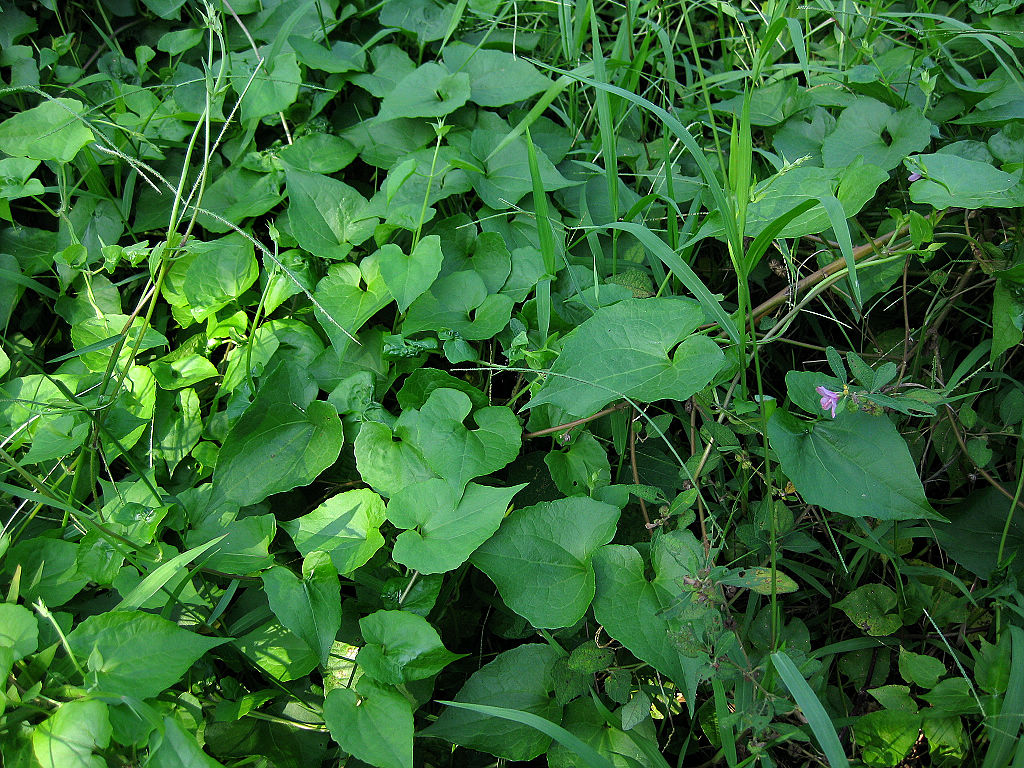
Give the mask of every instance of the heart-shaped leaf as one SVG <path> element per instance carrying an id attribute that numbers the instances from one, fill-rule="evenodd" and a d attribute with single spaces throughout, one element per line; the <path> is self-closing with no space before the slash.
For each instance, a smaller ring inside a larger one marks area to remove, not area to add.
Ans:
<path id="1" fill-rule="evenodd" d="M 682 690 L 691 709 L 698 682 L 709 661 L 707 653 L 695 644 L 684 644 L 682 638 L 702 635 L 713 623 L 715 609 L 695 604 L 686 594 L 683 577 L 697 578 L 703 558 L 702 547 L 689 531 L 683 530 L 658 538 L 653 545 L 654 581 L 647 581 L 643 559 L 637 550 L 630 546 L 610 545 L 600 548 L 593 556 L 597 587 L 593 605 L 595 617 L 608 633 L 636 656 L 673 680 Z"/>
<path id="2" fill-rule="evenodd" d="M 257 503 L 272 494 L 309 484 L 339 457 L 344 437 L 342 426 L 335 408 L 327 402 L 311 399 L 316 387 L 310 387 L 308 377 L 291 366 L 282 365 L 267 377 L 253 401 L 229 432 L 219 453 L 213 481 L 214 489 L 211 505 L 228 502 L 241 506 Z"/>
<path id="3" fill-rule="evenodd" d="M 335 688 L 327 694 L 323 710 L 324 720 L 334 740 L 346 751 L 362 761 L 379 768 L 412 768 L 414 726 L 411 706 L 408 699 L 396 690 L 376 684 L 368 676 L 362 676 L 353 688 Z"/>
<path id="4" fill-rule="evenodd" d="M 439 274 L 443 259 L 439 236 L 433 235 L 421 239 L 408 257 L 397 245 L 387 244 L 377 252 L 380 273 L 388 289 L 397 302 L 401 312 L 405 312 L 411 303 L 429 288 Z"/>
<path id="5" fill-rule="evenodd" d="M 559 356 L 538 393 L 532 398 L 527 408 L 550 402 L 574 416 L 588 416 L 613 400 L 625 396 L 647 402 L 669 397 L 678 401 L 685 400 L 708 384 L 724 365 L 725 359 L 717 344 L 707 337 L 692 334 L 704 316 L 699 304 L 689 300 L 665 297 L 627 300 L 599 309 L 566 338 Z"/>
<path id="6" fill-rule="evenodd" d="M 771 446 L 777 453 L 783 469 L 807 503 L 820 505 L 831 511 L 855 517 L 873 517 L 886 520 L 940 519 L 928 503 L 907 445 L 888 418 L 860 412 L 841 412 L 836 417 L 811 424 L 800 421 L 782 409 L 776 409 L 769 422 L 768 433 Z"/>
<path id="7" fill-rule="evenodd" d="M 373 422 L 364 423 L 356 440 L 355 451 L 358 469 L 364 480 L 385 495 L 392 496 L 410 483 L 425 480 L 431 476 L 443 477 L 459 495 L 469 480 L 502 469 L 518 455 L 521 444 L 521 428 L 513 412 L 503 405 L 479 409 L 473 416 L 478 428 L 470 430 L 463 423 L 473 407 L 470 397 L 460 390 L 441 388 L 433 390 L 420 410 L 404 410 L 392 430 Z"/>
<path id="8" fill-rule="evenodd" d="M 358 652 L 356 660 L 364 672 L 383 684 L 397 685 L 433 676 L 450 663 L 462 657 L 447 650 L 444 646 L 437 632 L 423 617 L 407 611 L 391 611 L 385 610 L 376 612 L 359 620 L 361 633 L 366 643 Z"/>
<path id="9" fill-rule="evenodd" d="M 321 664 L 326 666 L 329 654 L 341 623 L 341 610 L 340 589 L 337 571 L 329 555 L 319 550 L 308 553 L 303 562 L 301 580 L 287 568 L 276 565 L 261 575 L 271 609 L 285 627 L 303 639 L 319 656 Z"/>
<path id="10" fill-rule="evenodd" d="M 553 628 L 572 626 L 582 617 L 594 596 L 595 580 L 591 559 L 595 550 L 614 536 L 619 511 L 616 507 L 582 496 L 578 496 L 539 504 L 515 511 L 502 522 L 501 528 L 472 555 L 471 562 L 487 574 L 496 585 L 506 604 L 538 628 Z"/>
<path id="11" fill-rule="evenodd" d="M 330 557 L 338 573 L 346 575 L 365 563 L 385 542 L 378 529 L 385 519 L 383 500 L 373 491 L 366 489 L 358 489 L 339 494 L 329 499 L 308 514 L 290 521 L 281 523 L 281 527 L 291 536 L 297 549 L 305 556 L 316 550 L 326 552 Z"/>
<path id="12" fill-rule="evenodd" d="M 422 573 L 441 573 L 453 570 L 467 560 L 471 554 L 497 530 L 514 495 L 527 485 L 523 484 L 508 488 L 494 488 L 470 482 L 461 498 L 447 481 L 439 478 L 432 478 L 423 482 L 407 486 L 392 497 L 387 506 L 388 519 L 399 528 L 409 529 L 398 535 L 392 555 L 395 561 Z"/>

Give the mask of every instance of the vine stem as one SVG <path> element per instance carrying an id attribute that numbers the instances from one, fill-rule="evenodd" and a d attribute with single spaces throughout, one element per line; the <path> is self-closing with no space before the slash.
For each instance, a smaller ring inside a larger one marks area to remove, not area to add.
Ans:
<path id="1" fill-rule="evenodd" d="M 623 402 L 602 410 L 590 416 L 533 432 L 525 433 L 523 438 L 535 438 L 561 431 L 568 430 L 619 410 L 631 407 L 629 403 Z"/>

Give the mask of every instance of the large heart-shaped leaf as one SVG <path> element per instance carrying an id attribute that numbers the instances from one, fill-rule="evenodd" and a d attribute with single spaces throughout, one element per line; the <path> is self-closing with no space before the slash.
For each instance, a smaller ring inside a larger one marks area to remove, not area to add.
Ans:
<path id="1" fill-rule="evenodd" d="M 439 279 L 412 304 L 403 324 L 403 331 L 408 334 L 429 330 L 453 330 L 466 340 L 478 340 L 490 338 L 499 332 L 509 323 L 514 300 L 505 294 L 489 294 L 484 279 L 474 271 L 460 271 Z"/>
<path id="2" fill-rule="evenodd" d="M 343 430 L 336 409 L 327 402 L 311 399 L 316 387 L 311 388 L 303 373 L 283 364 L 266 378 L 253 402 L 230 430 L 219 453 L 214 478 L 213 504 L 228 502 L 242 506 L 256 503 L 270 495 L 308 484 L 339 457 L 343 441 Z"/>
<path id="3" fill-rule="evenodd" d="M 363 480 L 387 496 L 393 495 L 409 484 L 425 480 L 432 476 L 444 478 L 459 495 L 469 480 L 501 469 L 518 456 L 521 443 L 521 428 L 513 412 L 503 405 L 479 409 L 473 416 L 478 428 L 470 431 L 463 423 L 473 407 L 470 397 L 460 390 L 441 388 L 433 390 L 420 410 L 404 410 L 392 430 L 381 424 L 369 422 L 363 424 L 355 443 L 357 466 Z"/>
<path id="4" fill-rule="evenodd" d="M 467 168 L 473 187 L 487 205 L 497 210 L 504 210 L 513 206 L 533 189 L 527 146 L 522 138 L 511 140 L 499 149 L 508 136 L 510 128 L 497 114 L 481 112 L 471 138 L 469 150 L 475 161 L 475 166 L 484 170 L 484 174 Z M 559 172 L 541 149 L 536 148 L 538 170 L 545 190 L 550 192 L 574 185 Z"/>
<path id="5" fill-rule="evenodd" d="M 936 153 L 915 156 L 907 161 L 908 167 L 924 176 L 913 183 L 910 188 L 910 196 L 913 203 L 928 204 L 939 210 L 955 207 L 974 209 L 989 207 L 1016 207 L 1024 205 L 1024 185 L 1020 171 L 1009 173 L 998 169 L 989 163 L 960 157 L 951 153 Z"/>
<path id="6" fill-rule="evenodd" d="M 573 416 L 588 416 L 613 400 L 625 396 L 647 402 L 665 398 L 685 400 L 708 384 L 724 365 L 725 359 L 717 344 L 707 337 L 692 334 L 704 316 L 699 304 L 689 300 L 667 297 L 626 300 L 600 309 L 566 338 L 559 356 L 538 393 L 532 398 L 527 408 L 550 402 Z"/>
<path id="7" fill-rule="evenodd" d="M 837 417 L 812 424 L 801 421 L 779 408 L 773 414 L 767 427 L 771 446 L 777 453 L 783 470 L 807 503 L 816 504 L 836 513 L 857 517 L 872 517 L 888 520 L 939 518 L 928 502 L 907 445 L 888 418 L 860 412 L 840 412 Z"/>
<path id="8" fill-rule="evenodd" d="M 206 637 L 186 630 L 159 616 L 139 611 L 113 611 L 87 618 L 67 636 L 68 644 L 78 659 L 88 660 L 90 678 L 95 679 L 95 686 L 107 694 L 148 698 L 156 696 L 179 680 L 193 663 L 210 649 L 224 643 L 228 639 Z"/>
<path id="9" fill-rule="evenodd" d="M 487 705 L 498 703 L 505 708 L 532 713 L 556 723 L 560 722 L 562 709 L 553 693 L 554 683 L 552 671 L 559 654 L 549 644 L 524 644 L 500 654 L 492 661 L 475 672 L 456 695 L 455 701 Z M 551 738 L 529 726 L 461 709 L 450 708 L 445 710 L 435 723 L 424 731 L 422 735 L 438 737 L 467 748 L 480 750 L 512 761 L 532 760 L 542 754 L 551 742 Z"/>
<path id="10" fill-rule="evenodd" d="M 885 104 L 867 97 L 862 97 L 848 107 L 840 114 L 833 132 L 825 138 L 822 151 L 824 164 L 829 167 L 846 167 L 861 156 L 865 162 L 887 171 L 897 167 L 904 158 L 927 147 L 931 139 L 931 123 L 918 108 L 910 107 L 897 112 Z"/>
<path id="11" fill-rule="evenodd" d="M 64 703 L 36 728 L 32 735 L 32 748 L 39 765 L 43 768 L 101 768 L 108 764 L 101 756 L 92 754 L 94 748 L 103 749 L 108 746 L 112 732 L 107 703 L 94 699 L 82 699 Z"/>
<path id="12" fill-rule="evenodd" d="M 472 555 L 471 562 L 487 574 L 496 585 L 506 604 L 538 628 L 553 628 L 572 626 L 582 617 L 594 597 L 595 581 L 591 558 L 595 550 L 614 536 L 619 513 L 616 507 L 582 496 L 578 496 L 539 504 L 515 511 L 502 522 L 501 528 Z"/>
<path id="13" fill-rule="evenodd" d="M 442 261 L 442 255 L 439 236 L 433 235 L 422 239 L 408 256 L 396 244 L 387 244 L 378 251 L 378 258 L 380 273 L 391 295 L 395 297 L 400 311 L 404 312 L 414 300 L 430 287 L 440 272 Z"/>
<path id="14" fill-rule="evenodd" d="M 363 672 L 383 684 L 397 685 L 433 676 L 446 666 L 461 657 L 445 648 L 437 632 L 422 616 L 406 611 L 382 610 L 360 619 L 359 624 L 362 636 L 367 643 L 359 650 L 356 660 Z"/>
<path id="15" fill-rule="evenodd" d="M 474 550 L 489 538 L 499 527 L 512 497 L 527 485 L 523 484 L 508 488 L 493 488 L 470 482 L 461 498 L 448 482 L 438 477 L 404 487 L 390 499 L 387 509 L 388 519 L 399 528 L 407 529 L 396 540 L 392 556 L 395 561 L 422 573 L 441 573 L 453 570 L 467 560 Z"/>
<path id="16" fill-rule="evenodd" d="M 281 527 L 291 536 L 297 549 L 305 556 L 318 549 L 329 554 L 338 574 L 347 574 L 364 564 L 385 543 L 379 529 L 385 518 L 383 500 L 373 491 L 366 489 L 358 489 L 339 494 L 329 499 L 307 515 L 282 523 Z"/>
<path id="17" fill-rule="evenodd" d="M 402 78 L 391 92 L 384 96 L 379 115 L 380 120 L 415 117 L 439 117 L 449 114 L 464 105 L 470 97 L 470 76 L 464 72 L 452 74 L 444 65 L 429 61 Z"/>
<path id="18" fill-rule="evenodd" d="M 380 686 L 364 675 L 353 688 L 335 688 L 328 693 L 323 708 L 324 720 L 333 738 L 344 750 L 362 761 L 379 768 L 412 768 L 414 726 L 411 705 L 407 698 L 392 688 Z"/>
<path id="19" fill-rule="evenodd" d="M 683 638 L 703 635 L 713 623 L 715 609 L 698 605 L 686 595 L 684 577 L 696 578 L 702 565 L 703 549 L 693 534 L 684 530 L 658 538 L 653 545 L 654 580 L 648 581 L 643 560 L 637 550 L 630 546 L 610 545 L 600 548 L 593 557 L 597 588 L 593 604 L 595 617 L 612 638 L 621 643 L 635 655 L 669 677 L 682 690 L 691 709 L 701 672 L 710 660 L 698 644 L 684 643 Z"/>
<path id="20" fill-rule="evenodd" d="M 285 627 L 300 637 L 319 655 L 321 664 L 326 666 L 330 651 L 341 623 L 341 609 L 340 590 L 337 571 L 328 553 L 317 550 L 307 555 L 303 562 L 301 580 L 285 567 L 275 566 L 262 574 L 264 587 L 271 609 Z"/>
<path id="21" fill-rule="evenodd" d="M 299 245 L 319 258 L 337 260 L 344 258 L 352 249 L 372 235 L 377 223 L 377 219 L 363 215 L 368 202 L 355 189 L 340 181 L 324 175 L 306 171 L 285 165 L 289 201 L 288 216 L 290 227 Z"/>
<path id="22" fill-rule="evenodd" d="M 335 264 L 318 284 L 313 299 L 319 304 L 315 314 L 317 319 L 330 339 L 337 355 L 342 356 L 352 342 L 352 337 L 370 318 L 391 301 L 392 297 L 380 272 L 378 258 L 376 254 L 363 259 L 358 266 L 351 263 Z"/>
<path id="23" fill-rule="evenodd" d="M 69 163 L 81 149 L 93 140 L 94 136 L 88 124 L 83 118 L 84 105 L 75 99 L 60 98 L 47 100 L 35 107 L 21 111 L 0 124 L 0 150 L 12 156 Z"/>
<path id="24" fill-rule="evenodd" d="M 481 106 L 494 107 L 510 104 L 527 99 L 551 86 L 553 81 L 543 75 L 526 59 L 507 51 L 472 46 L 458 41 L 444 46 L 444 61 L 451 72 L 467 72 L 471 85 L 470 100 Z"/>

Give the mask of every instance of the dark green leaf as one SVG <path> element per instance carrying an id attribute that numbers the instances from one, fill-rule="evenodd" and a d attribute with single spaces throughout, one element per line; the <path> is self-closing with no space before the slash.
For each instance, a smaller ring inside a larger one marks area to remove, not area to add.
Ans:
<path id="1" fill-rule="evenodd" d="M 692 334 L 703 318 L 703 311 L 695 301 L 673 298 L 627 300 L 600 309 L 566 338 L 559 356 L 538 393 L 526 406 L 531 407 L 550 402 L 573 416 L 591 415 L 611 401 L 624 396 L 647 402 L 665 398 L 685 400 L 708 384 L 725 364 L 724 354 L 710 338 Z"/>

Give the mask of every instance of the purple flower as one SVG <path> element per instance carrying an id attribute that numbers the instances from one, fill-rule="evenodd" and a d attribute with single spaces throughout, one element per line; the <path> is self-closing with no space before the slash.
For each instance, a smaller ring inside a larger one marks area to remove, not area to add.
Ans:
<path id="1" fill-rule="evenodd" d="M 908 182 L 914 182 L 922 178 L 921 174 L 917 172 L 912 172 L 908 177 Z"/>
<path id="2" fill-rule="evenodd" d="M 830 411 L 833 418 L 835 418 L 837 405 L 840 398 L 840 394 L 830 390 L 823 386 L 819 386 L 815 389 L 821 397 L 820 403 L 822 410 Z"/>

